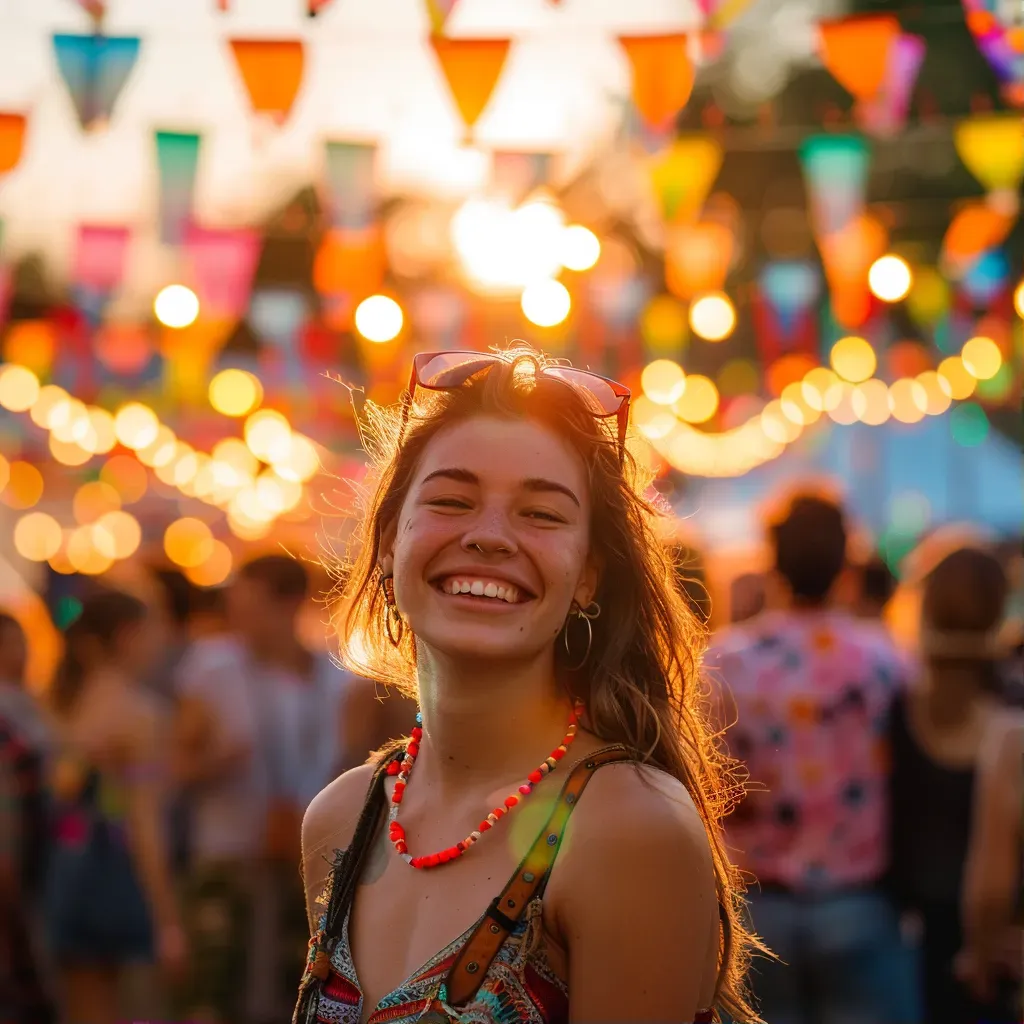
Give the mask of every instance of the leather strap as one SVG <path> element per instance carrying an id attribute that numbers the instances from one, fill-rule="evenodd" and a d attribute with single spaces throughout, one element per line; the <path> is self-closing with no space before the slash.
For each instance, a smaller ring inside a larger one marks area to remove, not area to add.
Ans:
<path id="1" fill-rule="evenodd" d="M 631 755 L 624 747 L 616 745 L 601 749 L 588 756 L 574 768 L 565 781 L 558 800 L 545 825 L 501 894 L 492 901 L 483 918 L 461 950 L 446 979 L 447 1003 L 452 1006 L 462 1005 L 475 995 L 501 947 L 518 923 L 525 909 L 541 888 L 556 859 L 568 820 L 580 796 L 596 770 L 604 765 L 631 760 Z"/>

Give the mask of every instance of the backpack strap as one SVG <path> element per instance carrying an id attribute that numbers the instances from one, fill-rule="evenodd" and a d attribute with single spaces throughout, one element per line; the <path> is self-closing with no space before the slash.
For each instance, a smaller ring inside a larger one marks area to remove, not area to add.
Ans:
<path id="1" fill-rule="evenodd" d="M 527 906 L 542 888 L 558 854 L 568 820 L 580 796 L 596 770 L 604 765 L 635 760 L 626 748 L 616 745 L 599 749 L 576 765 L 564 783 L 558 800 L 532 846 L 503 890 L 490 904 L 484 916 L 460 952 L 450 970 L 445 983 L 448 1005 L 461 1006 L 475 995 L 502 945 L 515 928 Z"/>

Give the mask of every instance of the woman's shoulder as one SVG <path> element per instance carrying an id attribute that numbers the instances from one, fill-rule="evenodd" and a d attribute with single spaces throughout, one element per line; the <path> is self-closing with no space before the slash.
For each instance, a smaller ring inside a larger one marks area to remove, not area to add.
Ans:
<path id="1" fill-rule="evenodd" d="M 323 789 L 312 801 L 305 812 L 302 828 L 303 854 L 305 859 L 331 854 L 334 849 L 344 849 L 349 845 L 368 794 L 377 765 L 371 762 L 345 772 Z"/>

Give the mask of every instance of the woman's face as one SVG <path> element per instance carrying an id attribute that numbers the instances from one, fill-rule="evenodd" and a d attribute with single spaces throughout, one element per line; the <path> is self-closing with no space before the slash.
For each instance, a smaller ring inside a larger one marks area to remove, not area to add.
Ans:
<path id="1" fill-rule="evenodd" d="M 428 442 L 384 552 L 392 556 L 397 605 L 419 642 L 451 657 L 530 661 L 552 648 L 575 598 L 585 608 L 596 590 L 597 574 L 589 554 L 590 507 L 586 471 L 580 456 L 559 436 L 534 421 L 477 416 L 444 429 Z"/>

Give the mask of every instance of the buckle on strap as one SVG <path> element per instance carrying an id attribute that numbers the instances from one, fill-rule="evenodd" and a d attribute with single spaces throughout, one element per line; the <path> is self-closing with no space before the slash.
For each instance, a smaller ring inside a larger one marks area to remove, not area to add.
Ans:
<path id="1" fill-rule="evenodd" d="M 491 918 L 507 932 L 511 934 L 514 930 L 516 926 L 516 921 L 506 916 L 499 908 L 500 897 L 495 897 L 491 902 L 486 910 L 485 915 Z"/>

